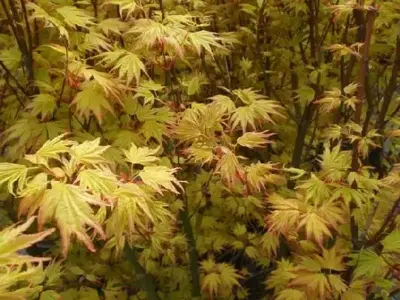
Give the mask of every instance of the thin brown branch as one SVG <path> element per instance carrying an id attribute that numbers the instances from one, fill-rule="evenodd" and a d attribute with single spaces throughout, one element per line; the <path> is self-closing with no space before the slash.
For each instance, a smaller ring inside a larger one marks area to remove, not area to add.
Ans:
<path id="1" fill-rule="evenodd" d="M 398 34 L 396 42 L 395 58 L 393 64 L 391 75 L 389 82 L 384 92 L 384 97 L 380 111 L 377 119 L 376 128 L 380 131 L 382 131 L 385 125 L 385 118 L 389 108 L 392 98 L 397 86 L 396 81 L 397 83 L 397 77 L 400 70 L 400 37 Z"/>
<path id="2" fill-rule="evenodd" d="M 19 82 L 12 74 L 5 64 L 0 59 L 0 65 L 4 70 L 7 76 L 13 80 L 18 88 L 19 89 L 27 96 L 29 96 L 29 95 L 25 89 Z"/>
<path id="3" fill-rule="evenodd" d="M 394 221 L 398 214 L 398 210 L 400 205 L 400 196 L 395 202 L 390 210 L 381 226 L 378 230 L 370 239 L 365 242 L 365 246 L 370 246 L 374 245 L 379 242 L 383 239 L 385 235 L 385 231 L 389 226 Z"/>

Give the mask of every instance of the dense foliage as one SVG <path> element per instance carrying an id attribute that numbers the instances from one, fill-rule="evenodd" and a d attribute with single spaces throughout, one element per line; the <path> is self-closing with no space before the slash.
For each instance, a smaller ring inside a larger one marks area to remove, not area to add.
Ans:
<path id="1" fill-rule="evenodd" d="M 400 289 L 400 219 L 400 166 L 399 162 L 400 110 L 400 0 L 394 0 L 99 0 L 1 0 L 0 54 L 1 198 L 0 267 L 0 299 L 172 299 L 341 299 L 345 300 L 388 299 Z"/>

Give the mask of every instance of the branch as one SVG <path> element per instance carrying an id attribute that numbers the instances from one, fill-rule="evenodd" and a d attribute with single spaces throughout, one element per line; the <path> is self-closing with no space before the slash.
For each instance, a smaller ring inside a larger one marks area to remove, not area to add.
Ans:
<path id="1" fill-rule="evenodd" d="M 360 65 L 357 95 L 358 101 L 355 112 L 354 121 L 357 125 L 361 123 L 362 109 L 364 102 L 366 98 L 366 87 L 368 72 L 369 56 L 369 52 L 372 34 L 373 30 L 373 26 L 377 10 L 373 7 L 367 12 L 366 30 Z M 352 171 L 358 171 L 359 167 L 358 141 L 354 141 L 353 146 Z"/>
<path id="2" fill-rule="evenodd" d="M 61 89 L 58 101 L 57 103 L 59 107 L 60 105 L 65 88 L 68 72 L 68 68 L 69 54 L 68 47 L 66 44 L 65 49 L 66 60 L 65 63 L 65 73 Z"/>
<path id="3" fill-rule="evenodd" d="M 386 217 L 383 223 L 379 229 L 373 236 L 373 237 L 368 240 L 365 242 L 365 246 L 369 247 L 381 241 L 384 236 L 385 236 L 384 232 L 388 226 L 389 225 L 393 222 L 397 216 L 398 209 L 400 205 L 400 196 L 395 202 L 392 207 L 390 211 Z"/>
<path id="4" fill-rule="evenodd" d="M 28 40 L 28 50 L 30 54 L 30 57 L 32 57 L 33 43 L 32 35 L 30 25 L 29 26 L 28 14 L 26 8 L 25 2 L 24 0 L 20 0 L 22 10 L 25 23 L 26 23 L 26 27 Z"/>
<path id="5" fill-rule="evenodd" d="M 153 281 L 151 277 L 147 274 L 145 270 L 138 261 L 136 251 L 135 249 L 128 246 L 125 246 L 124 252 L 128 260 L 132 265 L 135 272 L 138 276 L 138 280 L 140 283 L 142 288 L 147 294 L 148 299 L 151 300 L 160 300 L 160 299 L 156 291 L 156 289 Z"/>
<path id="6" fill-rule="evenodd" d="M 8 69 L 4 63 L 0 59 L 0 65 L 4 70 L 7 76 L 13 80 L 16 84 L 16 85 L 26 96 L 30 96 L 29 95 L 22 85 L 19 82 L 12 74 Z"/>
<path id="7" fill-rule="evenodd" d="M 386 114 L 387 114 L 392 97 L 396 89 L 396 84 L 397 78 L 400 68 L 400 37 L 399 35 L 397 36 L 396 47 L 395 58 L 393 64 L 391 76 L 389 80 L 389 83 L 384 92 L 384 97 L 381 109 L 377 119 L 376 128 L 381 132 L 386 124 L 385 121 Z"/>
<path id="8" fill-rule="evenodd" d="M 373 26 L 376 14 L 376 10 L 373 6 L 367 13 L 366 25 L 366 29 L 362 54 L 360 65 L 357 95 L 358 101 L 355 112 L 354 121 L 357 125 L 361 123 L 362 108 L 364 101 L 366 97 L 366 87 L 369 57 L 369 51 L 373 29 Z M 351 213 L 350 224 L 350 229 L 352 240 L 353 246 L 356 250 L 360 248 L 358 226 L 355 219 Z M 356 140 L 353 144 L 352 157 L 352 161 L 351 168 L 353 172 L 357 172 L 360 166 L 359 163 L 359 151 L 358 147 L 359 143 L 359 140 Z M 350 202 L 350 214 L 356 207 L 355 202 Z M 358 20 L 364 20 L 363 16 L 358 16 L 358 11 L 356 15 Z M 357 188 L 357 184 L 354 182 L 351 188 Z"/>
<path id="9" fill-rule="evenodd" d="M 201 296 L 200 281 L 200 274 L 199 267 L 198 254 L 196 248 L 196 242 L 193 233 L 192 227 L 190 221 L 189 215 L 187 209 L 187 203 L 185 203 L 185 208 L 180 214 L 180 218 L 183 225 L 183 229 L 187 239 L 189 248 L 189 260 L 190 270 L 192 282 L 192 298 L 196 298 Z"/>

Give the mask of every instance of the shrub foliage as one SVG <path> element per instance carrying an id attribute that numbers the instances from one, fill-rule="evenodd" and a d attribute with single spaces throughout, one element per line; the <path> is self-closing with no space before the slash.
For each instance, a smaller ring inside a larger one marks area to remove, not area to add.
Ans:
<path id="1" fill-rule="evenodd" d="M 0 54 L 1 199 L 0 266 L 0 299 L 136 299 L 266 299 L 289 300 L 316 299 L 388 299 L 399 290 L 400 225 L 398 217 L 400 201 L 399 127 L 400 123 L 400 0 L 256 0 L 1 0 Z"/>

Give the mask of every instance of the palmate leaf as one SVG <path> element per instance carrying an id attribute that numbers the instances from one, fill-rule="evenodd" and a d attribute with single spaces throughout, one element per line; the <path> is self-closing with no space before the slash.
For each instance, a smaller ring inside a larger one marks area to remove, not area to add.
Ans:
<path id="1" fill-rule="evenodd" d="M 29 181 L 27 183 L 23 190 L 20 191 L 19 196 L 21 198 L 18 209 L 18 218 L 22 215 L 26 215 L 30 217 L 34 214 L 39 207 L 44 193 L 47 188 L 48 180 L 48 175 L 42 172 L 36 175 Z"/>
<path id="2" fill-rule="evenodd" d="M 101 21 L 97 24 L 97 29 L 101 30 L 106 36 L 108 36 L 112 33 L 119 35 L 121 35 L 124 31 L 128 29 L 129 25 L 125 22 L 120 21 L 122 20 L 112 18 L 108 18 Z"/>
<path id="3" fill-rule="evenodd" d="M 69 151 L 69 146 L 73 145 L 73 142 L 67 140 L 63 140 L 66 134 L 63 134 L 51 140 L 45 142 L 42 147 L 33 154 L 29 155 L 25 155 L 26 159 L 35 164 L 42 164 L 47 166 L 50 159 L 56 160 L 60 161 L 60 154 L 65 153 Z"/>
<path id="4" fill-rule="evenodd" d="M 44 277 L 42 262 L 51 259 L 44 257 L 34 257 L 27 255 L 21 255 L 19 252 L 44 239 L 54 231 L 54 229 L 50 229 L 34 234 L 23 234 L 31 225 L 36 218 L 32 217 L 22 224 L 16 225 L 6 228 L 0 232 L 0 265 L 2 269 L 0 276 L 1 285 L 0 288 L 0 298 L 5 299 L 22 300 L 31 298 L 42 289 L 41 284 Z"/>
<path id="5" fill-rule="evenodd" d="M 332 237 L 332 235 L 328 227 L 328 225 L 327 220 L 324 219 L 317 214 L 312 212 L 308 213 L 306 213 L 302 218 L 300 222 L 299 221 L 298 229 L 305 228 L 307 239 L 315 239 L 315 241 L 321 245 L 322 245 L 323 239 L 325 236 Z"/>
<path id="6" fill-rule="evenodd" d="M 92 112 L 101 123 L 103 118 L 104 112 L 107 111 L 114 113 L 113 109 L 106 97 L 100 85 L 93 81 L 90 82 L 86 82 L 80 86 L 84 89 L 77 94 L 71 104 L 76 106 L 76 110 L 80 116 L 84 118 L 88 120 Z"/>
<path id="7" fill-rule="evenodd" d="M 191 32 L 187 33 L 186 44 L 190 47 L 194 48 L 198 55 L 200 55 L 203 49 L 207 52 L 212 56 L 213 56 L 213 52 L 212 47 L 220 48 L 225 49 L 225 48 L 220 42 L 221 38 L 217 36 L 217 34 L 213 32 L 202 30 L 201 31 Z"/>
<path id="8" fill-rule="evenodd" d="M 132 143 L 130 148 L 129 151 L 125 150 L 124 151 L 125 156 L 128 162 L 129 162 L 133 165 L 138 164 L 144 165 L 143 166 L 151 164 L 156 162 L 160 159 L 154 155 L 160 150 L 160 147 L 159 147 L 155 149 L 150 149 L 147 147 L 138 147 L 134 144 Z"/>
<path id="9" fill-rule="evenodd" d="M 35 217 L 31 217 L 24 223 L 18 226 L 14 225 L 3 230 L 0 234 L 0 265 L 11 264 L 23 264 L 29 262 L 37 262 L 41 261 L 50 260 L 50 258 L 37 258 L 29 256 L 22 255 L 17 252 L 19 251 L 28 248 L 34 244 L 42 240 L 55 231 L 52 229 L 48 229 L 44 231 L 38 233 L 32 234 L 21 234 L 25 231 L 31 226 L 35 219 Z"/>
<path id="10" fill-rule="evenodd" d="M 383 257 L 378 255 L 378 254 L 371 250 L 364 250 L 364 249 L 359 252 L 350 255 L 352 260 L 348 264 L 355 267 L 354 276 L 357 278 L 373 278 L 376 276 L 382 276 L 386 271 L 387 266 L 385 262 Z"/>
<path id="11" fill-rule="evenodd" d="M 329 186 L 323 181 L 313 174 L 311 174 L 311 177 L 295 188 L 304 190 L 305 196 L 305 200 L 314 204 L 315 205 L 320 205 L 330 198 L 331 192 L 331 190 Z"/>
<path id="12" fill-rule="evenodd" d="M 291 281 L 291 286 L 296 286 L 298 285 L 303 286 L 307 286 L 308 289 L 312 291 L 318 292 L 318 295 L 324 299 L 324 297 L 327 292 L 330 288 L 330 286 L 327 277 L 322 273 L 319 272 L 315 273 L 307 272 L 301 274 Z"/>
<path id="13" fill-rule="evenodd" d="M 96 169 L 87 169 L 80 172 L 77 178 L 77 180 L 82 188 L 82 189 L 92 191 L 93 193 L 97 193 L 101 195 L 107 196 L 111 196 L 118 187 L 118 179 L 112 171 L 106 167 L 103 166 Z"/>
<path id="14" fill-rule="evenodd" d="M 267 218 L 267 222 L 270 231 L 281 233 L 285 233 L 296 228 L 300 219 L 301 213 L 300 207 L 302 203 L 296 199 L 286 199 L 281 196 L 277 194 L 273 194 L 269 196 L 268 201 L 271 205 L 272 210 L 271 214 Z"/>
<path id="15" fill-rule="evenodd" d="M 71 27 L 75 29 L 77 29 L 77 27 L 81 27 L 87 29 L 94 24 L 93 20 L 91 16 L 87 15 L 85 11 L 76 7 L 72 6 L 64 6 L 55 10 L 63 17 L 65 23 Z"/>
<path id="16" fill-rule="evenodd" d="M 295 289 L 285 289 L 281 291 L 275 299 L 278 300 L 301 300 L 306 299 L 306 294 L 302 291 Z"/>
<path id="17" fill-rule="evenodd" d="M 274 124 L 275 124 L 274 119 L 273 121 L 272 116 L 277 116 L 283 119 L 287 118 L 280 112 L 283 111 L 283 107 L 276 101 L 272 100 L 258 100 L 253 102 L 250 106 L 254 111 L 258 119 L 267 122 Z"/>
<path id="18" fill-rule="evenodd" d="M 219 114 L 231 113 L 236 109 L 236 105 L 235 104 L 230 97 L 223 95 L 216 95 L 210 98 L 213 102 L 212 103 L 213 107 L 215 107 L 219 112 Z"/>
<path id="19" fill-rule="evenodd" d="M 243 132 L 246 132 L 246 128 L 250 125 L 252 129 L 256 129 L 255 123 L 257 116 L 257 114 L 252 107 L 248 106 L 243 106 L 235 109 L 231 117 L 232 127 L 232 129 L 234 129 L 240 125 Z"/>
<path id="20" fill-rule="evenodd" d="M 267 287 L 271 289 L 273 288 L 279 291 L 287 287 L 288 283 L 294 278 L 296 277 L 296 272 L 298 268 L 291 262 L 287 260 L 283 259 L 282 260 L 277 262 L 277 268 L 271 272 L 270 276 L 267 277 L 266 283 Z"/>
<path id="21" fill-rule="evenodd" d="M 48 27 L 55 27 L 59 32 L 60 36 L 64 37 L 69 43 L 69 36 L 68 32 L 64 26 L 63 26 L 62 22 L 55 18 L 50 16 L 47 12 L 37 5 L 32 2 L 28 2 L 26 5 L 27 9 L 32 12 L 30 19 L 35 19 L 44 20 L 45 22 L 45 26 Z"/>
<path id="22" fill-rule="evenodd" d="M 18 190 L 21 190 L 25 184 L 28 171 L 28 168 L 24 165 L 15 164 L 11 163 L 0 163 L 0 185 L 2 185 L 6 183 L 8 184 L 8 189 L 9 193 L 14 194 L 14 184 L 17 183 L 17 186 Z"/>
<path id="23" fill-rule="evenodd" d="M 230 265 L 226 263 L 215 263 L 214 258 L 209 258 L 202 261 L 201 266 L 202 272 L 204 272 L 204 276 L 201 283 L 201 290 L 207 293 L 211 297 L 218 295 L 221 291 L 226 290 L 231 290 L 235 286 L 241 286 L 238 280 L 242 278 L 242 276 L 238 274 L 235 268 Z"/>
<path id="24" fill-rule="evenodd" d="M 154 189 L 158 193 L 162 194 L 162 189 L 168 190 L 174 193 L 178 193 L 177 187 L 182 189 L 180 182 L 175 178 L 173 174 L 178 170 L 176 169 L 171 169 L 167 167 L 163 166 L 145 166 L 144 168 L 138 175 L 144 183 Z"/>
<path id="25" fill-rule="evenodd" d="M 79 46 L 80 49 L 88 51 L 95 51 L 99 52 L 104 50 L 109 51 L 112 49 L 112 45 L 109 42 L 108 38 L 101 33 L 90 31 L 89 33 L 85 34 L 84 41 L 84 43 L 80 45 Z"/>
<path id="26" fill-rule="evenodd" d="M 340 151 L 341 146 L 339 145 L 330 150 L 329 147 L 325 147 L 325 149 L 319 160 L 318 160 L 320 164 L 322 169 L 321 173 L 322 177 L 327 179 L 329 181 L 339 181 L 343 179 L 350 167 L 351 163 L 351 153 L 348 151 Z"/>
<path id="27" fill-rule="evenodd" d="M 261 163 L 253 163 L 249 166 L 246 167 L 247 181 L 251 187 L 260 192 L 267 183 L 277 183 L 283 180 L 281 176 L 273 174 L 273 172 L 278 170 L 277 165 L 270 163 Z"/>
<path id="28" fill-rule="evenodd" d="M 85 141 L 80 144 L 72 146 L 70 149 L 71 160 L 73 160 L 76 164 L 95 165 L 105 164 L 108 161 L 102 156 L 105 151 L 110 147 L 108 146 L 100 146 L 100 138 L 96 139 L 91 141 Z"/>
<path id="29" fill-rule="evenodd" d="M 119 12 L 121 16 L 126 12 L 126 17 L 128 17 L 134 12 L 136 8 L 140 8 L 140 7 L 136 2 L 135 0 L 106 0 L 103 5 L 110 4 L 118 5 L 119 7 Z"/>
<path id="30" fill-rule="evenodd" d="M 400 250 L 400 231 L 393 231 L 385 237 L 381 243 L 382 243 L 385 252 L 399 252 Z"/>
<path id="31" fill-rule="evenodd" d="M 366 296 L 365 285 L 366 287 L 367 282 L 363 280 L 353 280 L 350 285 L 348 289 L 343 293 L 342 298 L 344 300 L 365 300 Z"/>
<path id="32" fill-rule="evenodd" d="M 55 110 L 57 106 L 57 102 L 55 97 L 54 96 L 50 94 L 41 93 L 37 95 L 36 95 L 32 101 L 28 104 L 27 108 L 31 110 L 31 113 L 33 116 L 40 115 L 42 120 L 43 120 L 47 117 L 51 116 Z"/>
<path id="33" fill-rule="evenodd" d="M 122 89 L 123 91 L 123 87 L 118 80 L 113 78 L 110 74 L 92 69 L 89 68 L 85 65 L 77 65 L 76 67 L 79 74 L 84 77 L 86 81 L 93 79 L 104 91 L 105 97 L 113 96 L 117 99 L 119 99 Z"/>
<path id="34" fill-rule="evenodd" d="M 263 100 L 267 99 L 267 97 L 263 95 L 258 93 L 257 91 L 252 89 L 253 88 L 249 88 L 245 89 L 236 89 L 232 91 L 232 94 L 236 96 L 243 104 L 248 105 L 249 105 L 257 101 L 258 100 Z"/>
<path id="35" fill-rule="evenodd" d="M 99 57 L 103 58 L 101 62 L 108 66 L 114 66 L 112 70 L 118 70 L 119 78 L 121 79 L 125 78 L 128 85 L 135 79 L 138 83 L 140 78 L 141 72 L 146 74 L 146 69 L 143 63 L 136 54 L 125 50 L 117 50 L 110 52 L 102 53 Z"/>
<path id="36" fill-rule="evenodd" d="M 160 201 L 154 199 L 143 189 L 139 185 L 132 183 L 127 183 L 120 186 L 113 194 L 117 199 L 115 208 L 112 213 L 111 217 L 106 222 L 107 235 L 114 235 L 116 238 L 116 244 L 117 250 L 121 250 L 123 247 L 125 242 L 124 237 L 127 236 L 129 241 L 136 235 L 147 231 L 150 225 L 154 225 L 160 222 L 165 223 L 172 216 L 166 208 L 166 204 Z"/>
<path id="37" fill-rule="evenodd" d="M 228 186 L 232 187 L 238 180 L 238 174 L 240 177 L 240 174 L 244 173 L 243 169 L 239 162 L 237 157 L 233 152 L 228 149 L 224 148 L 223 152 L 225 152 L 221 158 L 219 160 L 216 166 L 215 171 L 220 174 L 222 179 Z"/>
<path id="38" fill-rule="evenodd" d="M 200 144 L 195 144 L 190 147 L 186 149 L 185 148 L 185 153 L 196 163 L 203 165 L 209 163 L 213 161 L 215 157 L 213 152 L 213 148 L 209 146 Z"/>
<path id="39" fill-rule="evenodd" d="M 51 184 L 51 189 L 46 190 L 40 205 L 39 214 L 39 226 L 42 227 L 46 222 L 55 220 L 60 231 L 62 242 L 62 254 L 66 255 L 70 246 L 71 236 L 75 235 L 77 239 L 84 243 L 90 251 L 95 252 L 94 246 L 90 238 L 86 232 L 86 226 L 92 227 L 99 236 L 105 239 L 105 234 L 95 218 L 94 212 L 90 205 L 91 204 L 103 206 L 106 204 L 94 196 L 86 192 L 77 186 L 69 184 L 53 181 Z"/>
<path id="40" fill-rule="evenodd" d="M 242 146 L 250 148 L 257 148 L 257 147 L 261 148 L 265 146 L 266 144 L 273 143 L 267 139 L 275 134 L 273 133 L 266 133 L 269 131 L 265 131 L 263 132 L 247 132 L 237 139 L 237 143 Z"/>

